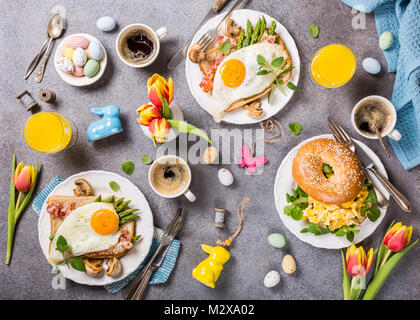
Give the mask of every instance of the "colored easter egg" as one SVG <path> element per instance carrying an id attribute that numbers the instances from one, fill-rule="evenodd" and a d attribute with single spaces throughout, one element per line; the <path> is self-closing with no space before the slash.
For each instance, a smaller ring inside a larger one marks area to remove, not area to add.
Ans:
<path id="1" fill-rule="evenodd" d="M 116 23 L 115 19 L 109 16 L 105 16 L 100 18 L 99 18 L 96 23 L 97 28 L 102 31 L 106 31 L 104 32 L 110 31 L 114 29 L 116 25 Z"/>
<path id="2" fill-rule="evenodd" d="M 56 65 L 60 71 L 67 73 L 69 73 L 73 72 L 74 68 L 72 61 L 64 57 L 62 58 L 61 58 L 56 61 Z"/>
<path id="3" fill-rule="evenodd" d="M 382 33 L 379 38 L 379 46 L 382 50 L 386 50 L 390 48 L 394 40 L 394 37 L 392 33 L 388 31 L 386 31 Z"/>
<path id="4" fill-rule="evenodd" d="M 98 61 L 98 60 L 102 59 L 103 55 L 103 51 L 101 45 L 96 41 L 92 41 L 89 45 L 87 51 L 89 52 L 89 56 L 93 59 Z"/>
<path id="5" fill-rule="evenodd" d="M 95 60 L 91 59 L 87 61 L 84 67 L 84 73 L 86 77 L 93 77 L 98 73 L 99 69 L 99 63 Z"/>
<path id="6" fill-rule="evenodd" d="M 264 278 L 264 286 L 268 288 L 270 288 L 276 286 L 280 281 L 280 275 L 277 271 L 273 270 L 273 271 L 268 272 Z"/>
<path id="7" fill-rule="evenodd" d="M 80 67 L 84 66 L 87 60 L 87 56 L 85 52 L 82 48 L 78 48 L 74 51 L 73 58 L 73 62 L 76 66 L 80 66 Z"/>
<path id="8" fill-rule="evenodd" d="M 381 66 L 378 60 L 374 58 L 368 57 L 363 60 L 362 65 L 363 69 L 367 72 L 371 74 L 378 74 L 381 70 Z"/>
<path id="9" fill-rule="evenodd" d="M 93 58 L 89 55 L 89 53 L 88 48 L 87 48 L 85 49 L 84 50 L 86 54 L 87 56 L 88 61 L 89 60 Z"/>
<path id="10" fill-rule="evenodd" d="M 75 50 L 71 47 L 70 46 L 66 47 L 63 51 L 63 56 L 68 59 L 72 61 L 74 52 Z"/>
<path id="11" fill-rule="evenodd" d="M 84 75 L 84 68 L 80 66 L 74 65 L 74 69 L 72 73 L 74 76 L 79 77 L 85 76 Z"/>
<path id="12" fill-rule="evenodd" d="M 296 262 L 292 255 L 285 255 L 282 261 L 282 268 L 285 273 L 290 274 L 294 273 L 296 270 Z"/>
<path id="13" fill-rule="evenodd" d="M 228 170 L 224 168 L 223 168 L 218 171 L 218 177 L 221 184 L 225 186 L 228 186 L 232 184 L 234 180 L 233 174 Z"/>
<path id="14" fill-rule="evenodd" d="M 286 239 L 285 238 L 282 234 L 278 233 L 273 233 L 268 236 L 268 240 L 269 244 L 273 246 L 273 247 L 280 248 L 284 247 L 286 243 Z"/>
<path id="15" fill-rule="evenodd" d="M 81 36 L 74 36 L 70 38 L 69 41 L 68 45 L 74 48 L 74 49 L 81 48 L 85 49 L 86 48 L 89 46 L 89 40 Z"/>

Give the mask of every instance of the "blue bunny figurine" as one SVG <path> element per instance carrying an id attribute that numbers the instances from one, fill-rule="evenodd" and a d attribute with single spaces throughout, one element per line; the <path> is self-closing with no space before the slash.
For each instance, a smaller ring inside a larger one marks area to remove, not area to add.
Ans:
<path id="1" fill-rule="evenodd" d="M 92 113 L 99 116 L 104 116 L 99 120 L 94 122 L 88 127 L 87 132 L 87 138 L 89 142 L 104 138 L 109 136 L 123 131 L 121 126 L 121 122 L 119 118 L 120 110 L 117 106 L 113 105 L 108 105 L 102 108 L 95 108 L 91 109 Z"/>

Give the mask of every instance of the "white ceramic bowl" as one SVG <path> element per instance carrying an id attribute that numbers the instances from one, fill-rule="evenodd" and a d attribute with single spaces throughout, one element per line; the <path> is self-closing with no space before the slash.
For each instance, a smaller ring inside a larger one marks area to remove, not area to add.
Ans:
<path id="1" fill-rule="evenodd" d="M 55 52 L 54 59 L 54 65 L 57 72 L 62 79 L 67 83 L 74 86 L 85 86 L 93 84 L 101 78 L 106 68 L 107 64 L 107 55 L 106 51 L 104 47 L 99 40 L 88 34 L 80 33 L 78 34 L 72 34 L 64 38 L 59 44 Z M 68 45 L 70 38 L 75 36 L 81 36 L 91 41 L 96 41 L 100 44 L 104 54 L 102 58 L 99 62 L 100 68 L 98 72 L 95 76 L 90 78 L 85 76 L 81 77 L 77 77 L 70 73 L 66 73 L 59 70 L 55 62 L 59 59 L 63 57 L 63 51 Z"/>

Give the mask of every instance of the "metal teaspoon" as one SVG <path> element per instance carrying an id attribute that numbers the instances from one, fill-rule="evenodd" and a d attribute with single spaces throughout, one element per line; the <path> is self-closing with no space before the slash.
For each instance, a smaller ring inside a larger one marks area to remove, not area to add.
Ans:
<path id="1" fill-rule="evenodd" d="M 48 59 L 50 46 L 52 41 L 60 36 L 62 32 L 64 26 L 64 22 L 61 16 L 57 13 L 51 19 L 47 29 L 49 37 L 49 38 L 46 51 L 40 65 L 40 67 L 34 78 L 34 81 L 38 83 L 42 81 L 45 69 L 46 63 Z"/>

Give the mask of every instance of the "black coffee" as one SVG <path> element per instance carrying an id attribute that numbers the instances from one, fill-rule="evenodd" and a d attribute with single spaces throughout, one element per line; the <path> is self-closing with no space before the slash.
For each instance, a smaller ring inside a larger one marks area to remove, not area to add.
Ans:
<path id="1" fill-rule="evenodd" d="M 142 64 L 146 62 L 154 55 L 155 49 L 155 44 L 154 37 L 151 33 L 144 29 L 137 28 L 137 29 L 128 30 L 122 38 L 120 45 L 120 50 L 125 60 L 133 64 Z"/>
<path id="2" fill-rule="evenodd" d="M 384 101 L 374 98 L 372 98 L 363 102 L 360 106 L 356 109 L 354 119 L 357 127 L 367 135 L 376 136 L 378 131 L 379 135 L 387 130 L 392 121 L 393 116 L 389 108 Z"/>

